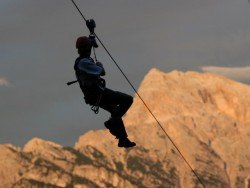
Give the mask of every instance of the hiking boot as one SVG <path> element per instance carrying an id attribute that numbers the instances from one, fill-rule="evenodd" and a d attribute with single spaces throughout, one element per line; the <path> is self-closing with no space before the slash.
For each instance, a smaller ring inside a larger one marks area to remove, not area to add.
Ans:
<path id="1" fill-rule="evenodd" d="M 122 147 L 127 148 L 136 146 L 136 143 L 132 142 L 126 137 L 124 138 L 120 138 L 119 140 L 118 147 Z"/>

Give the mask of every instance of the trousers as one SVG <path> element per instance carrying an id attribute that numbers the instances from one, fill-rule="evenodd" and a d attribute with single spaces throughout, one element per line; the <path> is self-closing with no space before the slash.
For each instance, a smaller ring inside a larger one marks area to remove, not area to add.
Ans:
<path id="1" fill-rule="evenodd" d="M 100 108 L 101 108 L 111 113 L 111 118 L 103 124 L 109 129 L 109 130 L 111 134 L 115 136 L 118 139 L 127 137 L 127 133 L 123 122 L 122 117 L 127 111 L 129 109 L 133 102 L 133 97 L 124 93 L 118 91 L 114 91 L 110 89 L 106 88 L 101 92 L 102 96 L 99 104 Z M 84 90 L 85 100 L 87 104 L 94 105 L 97 99 L 100 95 L 100 93 L 95 90 L 89 90 L 89 88 L 87 93 L 85 88 Z"/>
<path id="2" fill-rule="evenodd" d="M 133 102 L 133 97 L 124 93 L 116 91 L 110 90 L 112 89 L 105 88 L 105 89 L 102 94 L 102 97 L 100 103 L 100 107 L 105 110 L 111 113 L 111 118 L 103 124 L 109 129 L 109 130 L 111 134 L 115 136 L 118 139 L 125 138 L 127 137 L 127 133 L 123 122 L 122 117 L 127 111 L 129 109 Z"/>

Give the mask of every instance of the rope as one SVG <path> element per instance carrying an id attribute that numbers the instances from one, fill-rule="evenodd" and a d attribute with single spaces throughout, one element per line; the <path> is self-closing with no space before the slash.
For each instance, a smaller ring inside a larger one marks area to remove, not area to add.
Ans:
<path id="1" fill-rule="evenodd" d="M 93 47 L 94 56 L 95 60 L 95 62 L 97 62 L 97 58 L 96 54 L 95 47 Z"/>
<path id="2" fill-rule="evenodd" d="M 159 126 L 176 149 L 179 153 L 185 162 L 191 170 L 196 177 L 197 179 L 203 187 L 204 188 L 205 188 L 205 186 L 201 180 L 198 175 L 194 170 L 186 159 L 177 146 L 171 138 L 164 129 L 163 127 L 156 117 L 150 109 L 146 103 L 137 91 L 131 82 L 120 67 L 109 51 L 105 46 L 96 33 L 93 33 L 98 40 L 99 42 L 105 50 L 117 67 L 122 74 L 125 78 L 129 84 L 133 89 L 137 95 L 143 103 L 152 116 L 155 120 Z M 87 21 L 86 19 L 74 1 L 75 0 L 71 0 L 82 17 L 85 21 L 85 22 Z"/>
<path id="3" fill-rule="evenodd" d="M 96 104 L 94 104 L 91 108 L 92 111 L 96 114 L 100 113 L 99 112 L 100 102 L 102 98 L 102 94 L 100 94 L 96 102 Z"/>

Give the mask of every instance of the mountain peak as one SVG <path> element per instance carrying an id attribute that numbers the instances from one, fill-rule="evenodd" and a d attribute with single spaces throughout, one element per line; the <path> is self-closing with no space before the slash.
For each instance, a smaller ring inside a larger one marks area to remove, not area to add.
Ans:
<path id="1" fill-rule="evenodd" d="M 167 73 L 162 72 L 157 69 L 152 69 L 145 77 L 140 86 L 138 92 L 153 111 L 157 114 L 160 119 L 164 119 L 175 116 L 192 114 L 193 115 L 200 115 L 203 113 L 210 112 L 216 115 L 216 113 L 222 113 L 236 120 L 243 121 L 250 121 L 250 111 L 246 109 L 250 106 L 250 98 L 248 97 L 250 94 L 250 86 L 233 81 L 224 77 L 208 73 L 201 73 L 189 71 L 187 72 L 174 71 Z M 137 96 L 135 96 L 134 104 L 133 105 L 129 112 L 130 116 L 125 117 L 127 124 L 136 123 L 136 124 L 143 121 L 154 121 L 148 113 L 146 109 Z"/>
<path id="2" fill-rule="evenodd" d="M 23 151 L 28 152 L 32 152 L 40 149 L 41 148 L 47 148 L 51 147 L 52 149 L 52 147 L 57 148 L 62 148 L 62 146 L 53 142 L 47 141 L 40 138 L 36 138 L 36 137 L 32 139 L 23 147 Z"/>

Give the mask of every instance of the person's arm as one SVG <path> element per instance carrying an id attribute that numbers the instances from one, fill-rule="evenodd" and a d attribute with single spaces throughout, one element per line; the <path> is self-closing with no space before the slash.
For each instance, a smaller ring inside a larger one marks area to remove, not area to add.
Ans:
<path id="1" fill-rule="evenodd" d="M 105 76 L 106 73 L 102 63 L 98 61 L 97 60 L 96 65 L 102 68 L 103 70 L 101 74 L 101 76 Z"/>
<path id="2" fill-rule="evenodd" d="M 104 71 L 103 67 L 101 67 L 97 65 L 93 62 L 86 58 L 81 60 L 80 61 L 78 64 L 78 68 L 82 71 L 90 75 L 97 76 L 101 76 L 103 73 L 103 69 Z"/>

